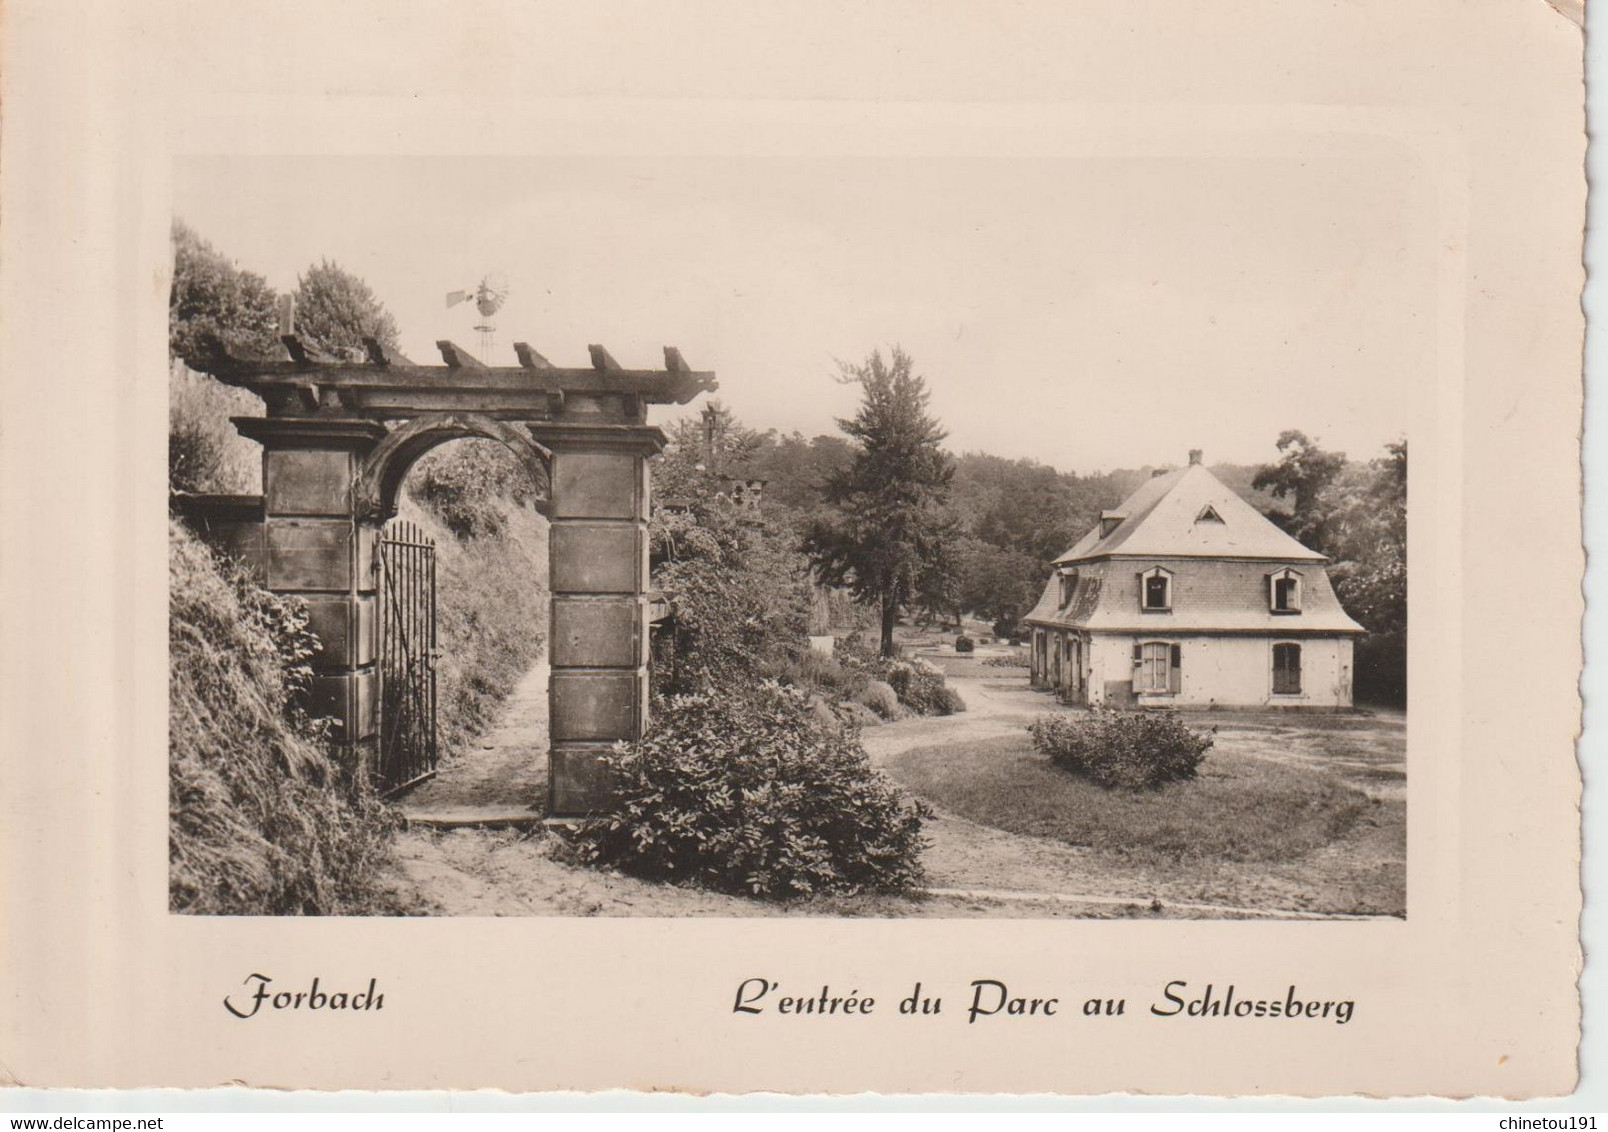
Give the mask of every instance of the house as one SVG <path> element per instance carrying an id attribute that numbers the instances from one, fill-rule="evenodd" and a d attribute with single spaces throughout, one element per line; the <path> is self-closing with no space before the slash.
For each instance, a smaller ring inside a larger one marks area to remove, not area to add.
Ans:
<path id="1" fill-rule="evenodd" d="M 1024 621 L 1031 633 L 1031 676 L 1034 687 L 1056 691 L 1071 703 L 1116 706 L 1279 706 L 1338 709 L 1352 704 L 1353 642 L 1365 630 L 1342 609 L 1326 571 L 1327 559 L 1278 528 L 1203 466 L 1197 449 L 1184 468 L 1155 475 L 1059 558 L 1041 599 Z"/>

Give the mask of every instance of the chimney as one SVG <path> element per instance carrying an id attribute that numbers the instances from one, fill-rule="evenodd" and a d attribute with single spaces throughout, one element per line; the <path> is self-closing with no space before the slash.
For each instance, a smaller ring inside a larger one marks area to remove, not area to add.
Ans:
<path id="1" fill-rule="evenodd" d="M 1201 465 L 1204 452 L 1200 449 L 1191 449 L 1189 452 L 1189 464 L 1192 466 Z"/>

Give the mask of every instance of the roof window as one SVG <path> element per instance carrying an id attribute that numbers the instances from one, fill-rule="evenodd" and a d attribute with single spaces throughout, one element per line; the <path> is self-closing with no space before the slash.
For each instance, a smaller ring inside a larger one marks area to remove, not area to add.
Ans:
<path id="1" fill-rule="evenodd" d="M 1140 576 L 1140 593 L 1141 609 L 1146 612 L 1166 612 L 1172 609 L 1172 575 L 1170 571 L 1158 566 L 1144 572 Z"/>
<path id="2" fill-rule="evenodd" d="M 1301 613 L 1302 604 L 1302 579 L 1300 573 L 1290 568 L 1286 568 L 1268 575 L 1268 594 L 1270 611 L 1275 614 L 1289 615 Z"/>

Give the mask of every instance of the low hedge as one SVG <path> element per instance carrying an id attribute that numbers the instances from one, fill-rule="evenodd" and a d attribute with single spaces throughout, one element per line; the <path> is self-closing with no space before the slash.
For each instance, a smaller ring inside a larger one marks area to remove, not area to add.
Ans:
<path id="1" fill-rule="evenodd" d="M 1105 787 L 1132 790 L 1153 789 L 1170 782 L 1194 778 L 1214 740 L 1214 732 L 1195 732 L 1169 713 L 1121 712 L 1098 708 L 1086 715 L 1058 714 L 1039 716 L 1029 727 L 1034 747 L 1057 765 Z"/>

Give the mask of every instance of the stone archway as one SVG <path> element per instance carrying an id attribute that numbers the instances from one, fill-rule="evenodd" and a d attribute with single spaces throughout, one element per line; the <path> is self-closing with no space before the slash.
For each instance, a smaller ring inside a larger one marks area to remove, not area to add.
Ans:
<path id="1" fill-rule="evenodd" d="M 552 452 L 534 441 L 529 432 L 489 417 L 472 413 L 426 413 L 393 427 L 363 460 L 353 483 L 353 511 L 362 520 L 384 522 L 396 514 L 400 488 L 407 474 L 418 459 L 437 446 L 456 439 L 479 438 L 501 442 L 519 458 L 520 465 L 531 477 L 533 489 L 544 487 L 542 473 L 550 473 Z"/>
<path id="2" fill-rule="evenodd" d="M 237 428 L 264 448 L 260 538 L 248 539 L 268 589 L 304 598 L 321 642 L 309 709 L 337 720 L 340 739 L 371 759 L 379 722 L 374 653 L 377 633 L 375 551 L 380 525 L 395 511 L 396 493 L 408 468 L 422 453 L 450 439 L 479 435 L 507 443 L 529 468 L 545 467 L 548 483 L 550 623 L 550 812 L 560 815 L 581 814 L 607 802 L 609 788 L 598 758 L 617 741 L 639 739 L 648 722 L 647 670 L 652 603 L 648 571 L 648 458 L 662 448 L 666 437 L 645 419 L 649 404 L 684 404 L 717 385 L 713 373 L 691 371 L 674 348 L 666 346 L 663 370 L 625 370 L 600 346 L 590 346 L 591 367 L 557 368 L 523 342 L 515 345 L 519 366 L 491 367 L 449 342 L 438 343 L 445 365 L 420 366 L 369 341 L 366 363 L 315 358 L 294 335 L 284 337 L 288 361 L 231 357 L 220 345 L 192 366 L 261 397 L 266 416 L 234 418 Z"/>

